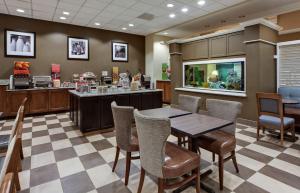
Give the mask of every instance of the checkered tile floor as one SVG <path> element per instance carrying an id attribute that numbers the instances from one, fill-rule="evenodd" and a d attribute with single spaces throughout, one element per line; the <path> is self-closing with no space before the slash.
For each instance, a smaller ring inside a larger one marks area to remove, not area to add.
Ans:
<path id="1" fill-rule="evenodd" d="M 23 171 L 19 174 L 23 193 L 82 193 L 86 192 L 93 193 L 99 192 L 104 193 L 136 193 L 139 179 L 139 160 L 133 161 L 130 179 L 128 187 L 124 186 L 124 170 L 125 166 L 124 155 L 124 151 L 120 158 L 116 173 L 111 173 L 115 151 L 115 140 L 114 133 L 104 133 L 106 134 L 95 133 L 84 136 L 72 123 L 68 117 L 67 113 L 34 117 L 29 117 L 25 118 L 23 138 L 23 145 L 25 158 L 22 164 Z M 237 151 L 237 157 L 240 173 L 236 174 L 231 160 L 225 164 L 224 192 L 249 193 L 263 193 L 267 192 L 278 193 L 300 193 L 300 141 L 293 143 L 285 143 L 286 147 L 282 147 L 264 142 L 256 142 L 255 135 L 256 129 L 245 125 L 238 124 L 236 137 L 238 142 Z M 212 168 L 214 172 L 207 178 L 203 180 L 219 193 L 217 165 L 211 163 L 211 153 L 202 150 L 202 164 L 202 171 Z M 146 177 L 143 189 L 143 193 L 152 193 L 157 191 L 157 189 L 154 178 Z M 0 121 L 0 134 L 5 134 L 10 132 L 13 120 Z M 189 188 L 184 193 L 195 192 L 194 188 Z M 271 140 L 266 135 L 264 140 Z M 177 139 L 170 137 L 171 142 Z"/>

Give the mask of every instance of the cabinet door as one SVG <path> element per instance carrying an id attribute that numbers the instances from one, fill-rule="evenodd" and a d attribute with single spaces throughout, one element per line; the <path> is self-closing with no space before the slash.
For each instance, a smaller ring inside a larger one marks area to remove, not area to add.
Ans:
<path id="1" fill-rule="evenodd" d="M 245 49 L 244 38 L 243 32 L 236 32 L 238 33 L 234 33 L 227 35 L 228 49 L 228 55 L 232 56 L 235 55 L 241 55 L 245 54 Z"/>
<path id="2" fill-rule="evenodd" d="M 140 110 L 142 109 L 141 106 L 141 94 L 131 94 L 130 97 L 130 106 L 132 106 L 136 109 Z"/>
<path id="3" fill-rule="evenodd" d="M 30 95 L 29 112 L 32 113 L 43 113 L 48 112 L 48 99 L 49 95 L 48 94 L 48 90 L 42 90 L 40 91 L 30 91 Z"/>
<path id="4" fill-rule="evenodd" d="M 117 95 L 116 97 L 116 101 L 117 105 L 122 106 L 130 106 L 130 99 L 129 95 L 125 94 L 123 95 Z"/>
<path id="5" fill-rule="evenodd" d="M 227 38 L 225 34 L 224 36 L 220 36 L 213 38 L 210 39 L 210 57 L 222 57 L 227 55 Z"/>
<path id="6" fill-rule="evenodd" d="M 101 126 L 101 121 L 100 116 L 101 110 L 101 106 L 100 102 L 99 97 L 84 97 L 80 98 L 77 98 L 78 102 L 79 103 L 74 105 L 78 105 L 78 112 L 76 112 L 76 106 L 75 109 L 75 121 L 77 118 L 79 127 L 82 132 L 85 132 L 99 129 Z M 74 97 L 73 100 L 75 99 Z"/>
<path id="7" fill-rule="evenodd" d="M 162 106 L 162 100 L 163 96 L 162 98 L 163 93 L 161 92 L 153 92 L 152 95 L 152 108 L 161 108 Z"/>
<path id="8" fill-rule="evenodd" d="M 113 96 L 104 96 L 102 97 L 101 98 L 101 128 L 108 128 L 113 127 L 113 117 L 111 108 L 111 104 L 115 99 L 115 97 Z"/>
<path id="9" fill-rule="evenodd" d="M 5 89 L 6 91 L 6 86 L 4 86 L 0 85 L 0 112 L 5 112 L 5 105 L 6 99 L 5 101 L 6 97 L 6 94 Z"/>
<path id="10" fill-rule="evenodd" d="M 170 104 L 171 100 L 171 82 L 167 82 L 165 83 L 164 92 L 164 98 L 163 102 L 166 103 Z"/>
<path id="11" fill-rule="evenodd" d="M 142 93 L 141 96 L 141 108 L 142 110 L 151 109 L 153 108 L 153 100 L 154 102 L 155 98 L 153 98 L 153 93 L 151 92 L 145 92 L 147 93 Z"/>
<path id="12" fill-rule="evenodd" d="M 67 89 L 56 89 L 54 90 L 49 90 L 49 110 L 51 111 L 55 111 L 68 110 L 70 105 L 69 93 Z"/>
<path id="13" fill-rule="evenodd" d="M 194 42 L 183 44 L 182 49 L 183 60 L 188 60 L 201 59 L 208 58 L 208 40 L 206 39 L 204 40 L 202 40 Z"/>
<path id="14" fill-rule="evenodd" d="M 10 91 L 6 92 L 6 94 L 7 97 L 6 100 L 7 101 L 5 106 L 8 116 L 14 116 L 16 115 L 21 104 L 25 97 L 27 97 L 28 99 L 28 100 L 27 104 L 25 108 L 25 112 L 28 112 L 28 103 L 30 103 L 30 98 L 29 100 L 28 96 L 26 91 Z"/>
<path id="15" fill-rule="evenodd" d="M 166 99 L 165 98 L 165 91 L 166 93 L 165 88 L 165 82 L 163 81 L 156 81 L 156 89 L 159 89 L 163 90 L 164 94 L 163 95 L 163 101 L 164 103 Z"/>

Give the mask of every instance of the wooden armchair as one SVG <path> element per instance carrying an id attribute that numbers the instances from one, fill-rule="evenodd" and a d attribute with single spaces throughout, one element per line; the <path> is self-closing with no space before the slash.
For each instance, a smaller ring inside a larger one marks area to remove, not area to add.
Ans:
<path id="1" fill-rule="evenodd" d="M 287 132 L 291 132 L 292 135 L 294 139 L 296 138 L 295 133 L 295 120 L 292 118 L 288 117 L 284 117 L 282 99 L 281 95 L 274 93 L 258 93 L 256 94 L 257 100 L 257 108 L 258 112 L 257 125 L 257 140 L 259 140 L 260 133 L 260 129 L 264 129 L 262 130 L 268 129 L 279 130 L 280 132 L 280 142 L 282 146 L 283 144 L 284 138 L 284 134 Z"/>

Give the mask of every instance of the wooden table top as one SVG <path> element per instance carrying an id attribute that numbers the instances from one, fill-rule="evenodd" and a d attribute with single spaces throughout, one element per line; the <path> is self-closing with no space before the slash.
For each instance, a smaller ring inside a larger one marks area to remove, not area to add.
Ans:
<path id="1" fill-rule="evenodd" d="M 299 104 L 299 101 L 294 99 L 282 99 L 282 103 L 285 104 Z"/>
<path id="2" fill-rule="evenodd" d="M 163 108 L 160 108 L 145 110 L 140 111 L 140 113 L 146 116 L 149 116 L 157 118 L 172 118 L 186 115 L 191 114 L 193 113 L 186 111 L 175 108 L 167 107 Z"/>
<path id="3" fill-rule="evenodd" d="M 187 115 L 174 118 L 170 119 L 171 121 L 171 125 L 173 132 L 177 132 L 192 138 L 198 138 L 199 136 L 212 131 L 215 130 L 221 129 L 223 127 L 233 124 L 233 122 L 231 121 L 225 120 L 210 116 L 197 114 L 189 114 L 191 115 Z"/>

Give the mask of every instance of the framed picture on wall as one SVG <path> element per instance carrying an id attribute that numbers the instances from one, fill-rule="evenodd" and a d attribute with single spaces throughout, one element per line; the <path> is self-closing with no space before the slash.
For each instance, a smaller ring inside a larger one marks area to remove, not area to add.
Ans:
<path id="1" fill-rule="evenodd" d="M 36 47 L 36 36 L 34 32 L 25 32 L 10 30 L 5 30 L 5 56 L 8 57 L 28 57 L 33 58 L 35 57 Z"/>
<path id="2" fill-rule="evenodd" d="M 112 61 L 115 62 L 128 62 L 128 43 L 118 42 L 114 42 L 113 40 L 112 45 Z"/>
<path id="3" fill-rule="evenodd" d="M 68 59 L 71 60 L 89 60 L 89 40 L 84 38 L 70 37 L 68 37 Z"/>

